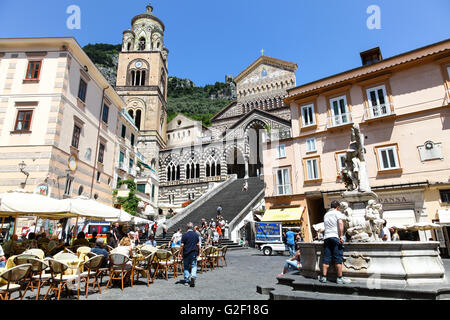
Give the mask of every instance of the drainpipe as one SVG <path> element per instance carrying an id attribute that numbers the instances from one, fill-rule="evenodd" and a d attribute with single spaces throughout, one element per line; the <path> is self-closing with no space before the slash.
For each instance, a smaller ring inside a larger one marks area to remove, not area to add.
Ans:
<path id="1" fill-rule="evenodd" d="M 92 199 L 93 188 L 95 176 L 95 172 L 97 167 L 98 156 L 99 148 L 99 141 L 101 125 L 103 108 L 105 93 L 105 92 L 109 87 L 108 85 L 107 87 L 103 89 L 100 112 L 99 119 L 98 130 L 96 142 L 96 150 L 95 154 L 93 170 L 91 183 L 90 194 L 90 198 Z"/>

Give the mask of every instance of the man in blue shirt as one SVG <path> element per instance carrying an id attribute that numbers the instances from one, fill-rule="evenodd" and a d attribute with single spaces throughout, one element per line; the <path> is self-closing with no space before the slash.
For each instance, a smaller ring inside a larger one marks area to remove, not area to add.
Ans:
<path id="1" fill-rule="evenodd" d="M 295 239 L 296 233 L 290 230 L 286 233 L 286 244 L 289 250 L 289 254 L 292 258 L 294 256 L 295 252 Z"/>
<path id="2" fill-rule="evenodd" d="M 194 227 L 192 222 L 189 222 L 187 226 L 187 231 L 182 237 L 179 256 L 183 255 L 184 271 L 184 275 L 185 285 L 186 287 L 189 283 L 191 287 L 195 287 L 195 282 L 197 275 L 197 257 L 200 250 L 199 241 L 199 237 L 196 232 L 193 231 Z"/>
<path id="3" fill-rule="evenodd" d="M 103 260 L 102 267 L 106 267 L 107 266 L 109 254 L 107 250 L 105 249 L 104 248 L 105 245 L 104 240 L 103 238 L 98 238 L 96 241 L 96 245 L 95 247 L 91 249 L 91 252 L 96 254 L 97 255 L 102 255 L 106 258 Z"/>

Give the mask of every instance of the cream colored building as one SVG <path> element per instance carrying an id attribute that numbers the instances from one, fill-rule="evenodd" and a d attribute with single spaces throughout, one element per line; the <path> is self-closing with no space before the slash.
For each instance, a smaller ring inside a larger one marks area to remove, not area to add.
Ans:
<path id="1" fill-rule="evenodd" d="M 448 208 L 450 184 L 450 116 L 449 99 L 450 41 L 446 40 L 384 60 L 378 48 L 361 54 L 364 66 L 290 89 L 284 101 L 290 105 L 292 120 L 292 138 L 267 143 L 264 153 L 264 173 L 266 185 L 266 205 L 270 208 L 301 206 L 306 208 L 303 225 L 307 240 L 312 240 L 311 226 L 323 221 L 323 216 L 332 199 L 340 199 L 340 194 L 345 188 L 340 178 L 343 158 L 350 142 L 351 126 L 358 123 L 365 137 L 367 166 L 371 187 L 379 196 L 385 210 L 384 215 L 389 224 L 405 224 L 427 221 L 439 221 L 439 212 Z M 426 240 L 436 236 L 429 232 L 420 232 L 420 240 Z"/>
<path id="2" fill-rule="evenodd" d="M 58 199 L 80 195 L 91 197 L 112 206 L 112 190 L 114 182 L 119 114 L 126 105 L 84 52 L 74 38 L 25 38 L 23 39 L 0 39 L 0 192 L 16 189 L 27 179 L 25 189 L 42 193 Z M 27 166 L 23 170 L 29 174 L 28 179 L 19 169 L 18 164 L 22 162 Z"/>

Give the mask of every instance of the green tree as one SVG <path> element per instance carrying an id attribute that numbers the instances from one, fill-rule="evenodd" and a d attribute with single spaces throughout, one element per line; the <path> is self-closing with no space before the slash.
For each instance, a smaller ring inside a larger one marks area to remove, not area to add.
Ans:
<path id="1" fill-rule="evenodd" d="M 122 180 L 118 182 L 117 188 L 118 188 L 113 191 L 113 195 L 116 199 L 117 203 L 119 203 L 124 211 L 125 211 L 134 216 L 138 216 L 137 210 L 139 202 L 142 201 L 141 198 L 137 197 L 136 194 L 137 187 L 135 182 L 132 180 Z M 127 185 L 129 192 L 127 197 L 117 197 L 118 191 L 118 190 L 123 184 Z"/>

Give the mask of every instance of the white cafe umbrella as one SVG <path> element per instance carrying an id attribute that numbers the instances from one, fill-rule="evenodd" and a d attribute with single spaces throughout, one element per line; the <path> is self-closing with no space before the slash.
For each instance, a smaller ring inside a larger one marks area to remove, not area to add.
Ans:
<path id="1" fill-rule="evenodd" d="M 154 222 L 152 221 L 138 217 L 134 216 L 132 218 L 132 222 L 135 224 L 151 224 Z"/>
<path id="2" fill-rule="evenodd" d="M 82 217 L 94 220 L 117 219 L 120 217 L 120 210 L 106 205 L 94 200 L 84 197 L 78 197 L 62 200 L 70 205 L 70 212 L 78 217 Z"/>
<path id="3" fill-rule="evenodd" d="M 412 231 L 424 231 L 438 229 L 439 229 L 443 227 L 439 225 L 434 223 L 426 222 L 417 222 L 419 223 L 412 224 L 407 226 L 407 230 Z"/>
<path id="4" fill-rule="evenodd" d="M 70 212 L 70 205 L 60 200 L 37 194 L 29 193 L 22 189 L 12 191 L 0 194 L 0 216 L 36 216 L 53 219 L 59 219 L 73 216 Z"/>
<path id="5" fill-rule="evenodd" d="M 111 222 L 131 222 L 133 217 L 132 215 L 131 215 L 127 212 L 123 210 L 120 210 L 120 214 L 118 218 L 108 219 L 106 219 L 106 221 Z"/>

